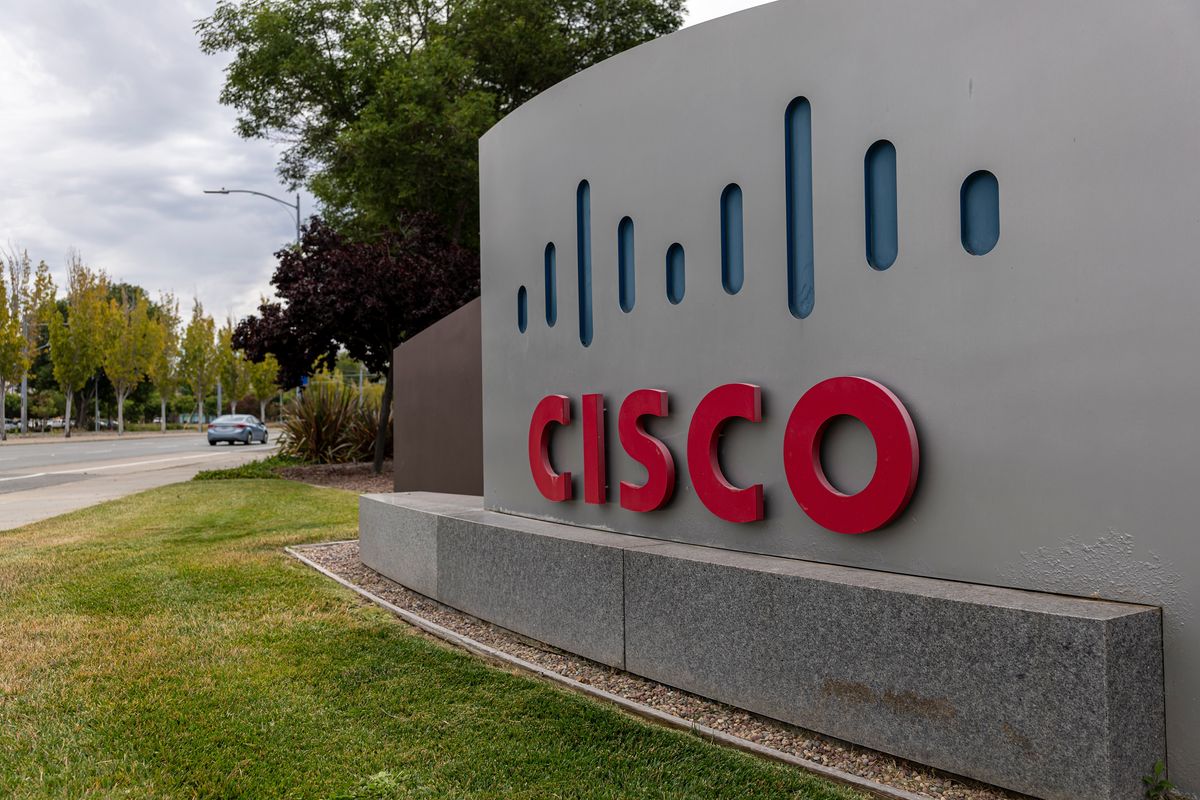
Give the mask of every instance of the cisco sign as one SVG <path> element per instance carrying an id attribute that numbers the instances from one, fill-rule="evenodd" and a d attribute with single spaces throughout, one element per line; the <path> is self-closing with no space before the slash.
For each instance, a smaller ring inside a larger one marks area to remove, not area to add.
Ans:
<path id="1" fill-rule="evenodd" d="M 793 407 L 786 426 L 782 445 L 788 486 L 797 504 L 820 526 L 839 533 L 857 534 L 875 530 L 892 521 L 908 504 L 917 480 L 919 449 L 912 419 L 898 398 L 885 386 L 865 378 L 841 377 L 823 381 L 806 392 Z M 698 498 L 714 516 L 732 523 L 756 522 L 765 518 L 762 483 L 738 489 L 726 479 L 718 459 L 719 440 L 727 423 L 739 419 L 755 423 L 762 422 L 761 389 L 756 385 L 742 383 L 721 385 L 706 394 L 693 411 L 687 433 L 687 470 Z M 651 512 L 666 506 L 675 489 L 675 462 L 668 446 L 645 430 L 645 419 L 669 416 L 669 392 L 657 389 L 640 389 L 630 393 L 620 404 L 617 427 L 624 453 L 646 470 L 647 478 L 640 484 L 622 480 L 619 487 L 619 505 L 632 512 Z M 877 464 L 870 482 L 859 492 L 847 495 L 829 482 L 821 463 L 821 447 L 828 424 L 841 414 L 863 421 L 876 443 Z M 556 473 L 550 459 L 551 425 L 571 425 L 571 400 L 566 395 L 546 395 L 535 407 L 529 429 L 528 450 L 531 475 L 541 494 L 550 501 L 571 501 L 573 492 L 570 472 Z M 603 395 L 593 393 L 582 396 L 582 435 L 584 501 L 594 504 L 608 503 L 606 468 L 605 404 Z"/>
<path id="2" fill-rule="evenodd" d="M 1149 9 L 1122 1 L 784 0 L 679 32 L 588 69 L 523 105 L 480 140 L 485 505 L 495 511 L 659 540 L 972 584 L 1144 604 L 1161 608 L 1171 778 L 1188 792 L 1200 793 L 1200 539 L 1197 523 L 1200 296 L 1200 161 L 1193 157 L 1200 128 L 1193 78 L 1200 73 L 1200 21 L 1194 3 L 1165 0 Z"/>

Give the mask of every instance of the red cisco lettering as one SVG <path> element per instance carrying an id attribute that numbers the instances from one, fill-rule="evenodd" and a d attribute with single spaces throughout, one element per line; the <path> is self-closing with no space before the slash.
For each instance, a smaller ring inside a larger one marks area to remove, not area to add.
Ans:
<path id="1" fill-rule="evenodd" d="M 895 520 L 911 501 L 919 468 L 919 447 L 913 421 L 900 399 L 884 385 L 862 377 L 839 377 L 822 381 L 804 394 L 791 411 L 784 434 L 784 465 L 788 485 L 797 503 L 817 524 L 838 533 L 855 534 L 876 530 Z M 732 522 L 753 522 L 764 518 L 763 484 L 738 489 L 721 472 L 718 455 L 721 434 L 728 421 L 741 418 L 758 424 L 762 419 L 761 389 L 754 384 L 736 383 L 719 386 L 704 397 L 693 412 L 688 431 L 687 460 L 689 475 L 698 498 L 714 515 Z M 623 480 L 620 485 L 620 507 L 645 513 L 664 507 L 672 497 L 676 478 L 673 456 L 665 444 L 646 431 L 642 419 L 649 416 L 664 418 L 668 415 L 668 393 L 662 390 L 638 389 L 626 397 L 618 413 L 618 433 L 624 451 L 647 470 L 647 480 L 640 486 Z M 877 456 L 875 472 L 868 486 L 854 495 L 843 494 L 830 484 L 820 462 L 821 441 L 832 418 L 843 414 L 864 422 L 874 438 Z M 572 499 L 571 472 L 555 473 L 549 457 L 550 424 L 570 424 L 570 400 L 564 395 L 549 395 L 537 403 L 529 429 L 529 462 L 535 484 L 545 498 L 558 502 Z M 600 393 L 583 395 L 584 501 L 599 505 L 607 502 L 604 399 Z"/>
<path id="2" fill-rule="evenodd" d="M 621 405 L 618 417 L 618 433 L 621 444 L 626 453 L 647 470 L 647 481 L 639 486 L 623 480 L 620 484 L 620 506 L 638 512 L 649 512 L 663 507 L 671 498 L 675 483 L 675 467 L 673 457 L 664 443 L 646 432 L 642 417 L 666 417 L 668 413 L 668 393 L 662 390 L 640 389 L 629 394 Z"/>
<path id="3" fill-rule="evenodd" d="M 569 398 L 564 395 L 550 395 L 543 398 L 536 406 L 531 420 L 528 437 L 528 455 L 531 472 L 537 488 L 546 499 L 557 502 L 571 499 L 572 493 L 571 472 L 556 473 L 551 464 L 549 449 L 551 428 L 551 423 L 566 425 L 571 422 Z"/>
<path id="4" fill-rule="evenodd" d="M 858 377 L 838 377 L 823 381 L 806 392 L 796 404 L 788 420 L 784 438 L 784 467 L 789 487 L 798 504 L 815 522 L 832 531 L 848 534 L 859 534 L 878 529 L 894 520 L 908 504 L 914 490 L 919 466 L 919 449 L 914 425 L 904 405 L 890 390 L 875 381 Z M 821 440 L 830 421 L 838 415 L 853 416 L 865 424 L 874 438 L 877 457 L 875 472 L 869 484 L 857 494 L 847 495 L 834 488 L 827 479 L 820 461 Z"/>
<path id="5" fill-rule="evenodd" d="M 584 499 L 587 504 L 603 504 L 607 502 L 607 482 L 605 456 L 605 412 L 602 394 L 583 394 L 582 402 L 584 477 Z"/>
<path id="6" fill-rule="evenodd" d="M 700 401 L 692 416 L 687 438 L 687 462 L 691 482 L 700 500 L 714 515 L 731 522 L 751 522 L 763 519 L 763 487 L 758 483 L 741 490 L 727 481 L 720 468 L 718 456 L 719 438 L 724 427 L 730 420 L 740 418 L 756 423 L 761 421 L 761 389 L 754 384 L 736 383 L 723 385 L 712 390 Z"/>

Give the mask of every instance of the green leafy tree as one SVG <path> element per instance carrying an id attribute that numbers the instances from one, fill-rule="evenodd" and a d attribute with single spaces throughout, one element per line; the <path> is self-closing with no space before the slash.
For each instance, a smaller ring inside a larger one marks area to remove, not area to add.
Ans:
<path id="1" fill-rule="evenodd" d="M 211 16 L 196 23 L 201 49 L 208 54 L 232 54 L 220 100 L 237 111 L 237 131 L 241 136 L 287 143 L 277 168 L 290 186 L 307 185 L 322 202 L 327 217 L 341 230 L 351 226 L 366 234 L 399 227 L 406 212 L 433 211 L 455 242 L 474 247 L 477 227 L 477 139 L 485 130 L 524 101 L 578 71 L 633 46 L 679 28 L 684 0 L 219 0 Z"/>
<path id="2" fill-rule="evenodd" d="M 230 319 L 226 323 L 218 332 L 217 341 L 218 365 L 218 376 L 228 401 L 231 414 L 237 414 L 237 404 L 247 391 L 249 380 L 248 364 L 243 353 L 232 344 L 234 324 Z"/>
<path id="3" fill-rule="evenodd" d="M 218 356 L 215 338 L 215 325 L 212 318 L 205 315 L 201 304 L 197 298 L 193 306 L 192 316 L 186 328 L 182 343 L 181 365 L 180 369 L 182 380 L 188 384 L 197 402 L 198 430 L 202 430 L 205 413 L 205 397 L 215 382 L 218 369 Z"/>
<path id="4" fill-rule="evenodd" d="M 74 252 L 68 258 L 67 294 L 64 308 L 55 307 L 50 313 L 49 345 L 54 377 L 66 398 L 65 419 L 67 437 L 71 435 L 71 412 L 74 396 L 96 372 L 101 362 L 104 331 L 104 312 L 107 290 L 107 279 L 102 271 L 93 271 L 84 264 L 78 253 Z"/>
<path id="5" fill-rule="evenodd" d="M 152 358 L 152 348 L 155 344 L 152 333 L 152 325 L 149 315 L 149 305 L 144 293 L 131 293 L 123 291 L 119 300 L 110 300 L 105 311 L 104 338 L 102 344 L 102 367 L 113 388 L 117 404 L 118 426 L 118 435 L 123 435 L 125 403 L 130 394 L 144 379 Z"/>
<path id="6" fill-rule="evenodd" d="M 259 419 L 266 422 L 266 407 L 271 398 L 279 391 L 278 378 L 280 367 L 279 363 L 273 355 L 268 354 L 259 362 L 249 362 L 249 385 L 251 394 L 259 404 Z"/>
<path id="7" fill-rule="evenodd" d="M 172 294 L 168 293 L 160 296 L 156 315 L 151 322 L 149 332 L 151 353 L 147 367 L 147 376 L 160 397 L 160 430 L 165 433 L 167 429 L 168 405 L 178 391 L 180 351 L 180 317 L 178 300 Z"/>

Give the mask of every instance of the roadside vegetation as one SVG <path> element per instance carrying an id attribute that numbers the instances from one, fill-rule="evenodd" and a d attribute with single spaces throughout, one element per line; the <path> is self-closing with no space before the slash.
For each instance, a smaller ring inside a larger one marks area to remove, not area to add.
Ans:
<path id="1" fill-rule="evenodd" d="M 219 413 L 255 410 L 265 419 L 270 403 L 282 397 L 278 383 L 279 363 L 268 354 L 252 359 L 232 343 L 234 321 L 229 318 L 221 328 L 196 300 L 185 325 L 176 296 L 165 292 L 153 300 L 143 287 L 119 281 L 89 264 L 75 250 L 68 255 L 65 286 L 57 287 L 44 260 L 35 265 L 27 250 L 0 252 L 0 409 L 4 413 L 0 434 L 60 431 L 68 437 L 74 427 L 125 430 L 153 428 L 163 431 L 188 419 L 194 428 Z"/>
<path id="2" fill-rule="evenodd" d="M 359 394 L 353 387 L 334 377 L 323 376 L 314 382 L 298 401 L 291 403 L 278 435 L 280 452 L 297 459 L 318 464 L 336 464 L 370 460 L 374 454 L 382 398 L 379 392 Z M 384 453 L 389 453 L 391 445 L 391 416 L 389 407 L 385 410 Z"/>
<path id="3" fill-rule="evenodd" d="M 199 471 L 191 480 L 198 481 L 211 481 L 257 479 L 264 479 L 269 480 L 282 478 L 278 470 L 304 464 L 304 460 L 289 455 L 276 454 L 263 459 L 250 462 L 231 468 Z"/>
<path id="4" fill-rule="evenodd" d="M 0 790 L 4 798 L 138 797 L 143 798 L 245 797 L 340 798 L 791 798 L 795 800 L 846 800 L 860 796 L 804 774 L 634 720 L 609 708 L 526 677 L 508 673 L 418 635 L 385 613 L 281 553 L 284 545 L 352 537 L 356 522 L 356 496 L 285 481 L 229 481 L 176 484 L 0 535 Z"/>

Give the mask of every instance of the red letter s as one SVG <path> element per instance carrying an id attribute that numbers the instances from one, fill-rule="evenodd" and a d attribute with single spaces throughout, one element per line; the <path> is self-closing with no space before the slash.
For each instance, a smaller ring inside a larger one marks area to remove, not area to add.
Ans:
<path id="1" fill-rule="evenodd" d="M 654 511 L 665 505 L 672 497 L 675 481 L 675 468 L 672 454 L 663 442 L 647 433 L 641 419 L 645 416 L 665 417 L 668 413 L 668 393 L 662 390 L 640 389 L 628 394 L 619 409 L 618 430 L 620 441 L 627 454 L 647 470 L 647 480 L 641 487 L 623 480 L 620 485 L 620 506 L 638 512 Z"/>

